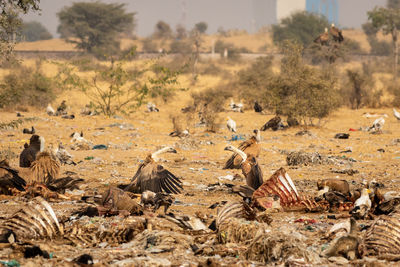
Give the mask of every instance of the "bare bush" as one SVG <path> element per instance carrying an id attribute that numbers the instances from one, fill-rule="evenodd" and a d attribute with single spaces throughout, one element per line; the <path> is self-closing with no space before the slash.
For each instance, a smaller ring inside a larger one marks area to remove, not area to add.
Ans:
<path id="1" fill-rule="evenodd" d="M 200 116 L 200 120 L 205 123 L 208 131 L 215 132 L 218 130 L 218 126 L 221 122 L 221 118 L 220 118 L 218 113 L 224 110 L 223 106 L 224 107 L 226 100 L 232 97 L 232 91 L 226 88 L 212 89 L 211 88 L 206 90 L 192 94 L 193 103 L 195 112 L 198 112 Z"/>
<path id="2" fill-rule="evenodd" d="M 347 103 L 348 106 L 353 109 L 357 109 L 363 107 L 363 106 L 367 107 L 376 108 L 382 105 L 381 101 L 381 97 L 383 94 L 382 90 L 373 89 L 375 84 L 375 80 L 373 76 L 373 72 L 370 68 L 369 65 L 364 63 L 362 69 L 346 70 L 346 81 L 341 89 L 341 95 L 344 103 Z"/>

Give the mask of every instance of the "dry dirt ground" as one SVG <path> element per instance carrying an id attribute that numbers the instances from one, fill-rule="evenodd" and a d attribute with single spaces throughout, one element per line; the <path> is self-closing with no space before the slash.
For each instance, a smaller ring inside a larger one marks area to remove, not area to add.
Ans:
<path id="1" fill-rule="evenodd" d="M 238 146 L 241 141 L 229 141 L 232 135 L 223 124 L 217 133 L 211 133 L 200 127 L 190 129 L 190 136 L 182 139 L 168 135 L 172 130 L 171 113 L 179 113 L 181 106 L 165 104 L 160 106 L 160 113 L 147 113 L 142 109 L 130 117 L 106 118 L 102 116 L 80 116 L 78 107 L 69 111 L 77 116 L 72 120 L 47 115 L 44 111 L 23 112 L 25 118 L 34 117 L 33 121 L 25 122 L 15 129 L 0 130 L 0 151 L 12 156 L 11 165 L 18 166 L 18 156 L 30 136 L 22 133 L 22 129 L 33 125 L 39 135 L 45 137 L 46 144 L 63 142 L 79 164 L 75 166 L 63 165 L 62 172 L 73 171 L 86 181 L 77 194 L 94 194 L 121 183 L 128 183 L 144 156 L 162 146 L 170 145 L 175 147 L 179 153 L 163 155 L 163 166 L 182 179 L 184 191 L 177 196 L 169 211 L 179 215 L 195 216 L 198 212 L 209 216 L 207 224 L 216 216 L 217 210 L 208 208 L 211 204 L 225 200 L 240 200 L 239 196 L 230 193 L 223 183 L 244 184 L 243 178 L 234 181 L 222 180 L 221 176 L 241 174 L 241 170 L 222 170 L 222 166 L 231 153 L 223 150 L 228 143 Z M 368 180 L 375 179 L 385 185 L 383 191 L 398 190 L 400 179 L 399 169 L 400 161 L 400 122 L 393 117 L 391 109 L 372 110 L 368 109 L 357 110 L 341 109 L 322 122 L 320 126 L 308 128 L 312 136 L 295 136 L 304 128 L 296 127 L 281 131 L 262 131 L 262 149 L 259 160 L 265 179 L 282 166 L 292 178 L 299 191 L 312 196 L 316 191 L 316 179 L 339 177 L 357 186 L 363 178 Z M 23 266 L 59 266 L 68 265 L 72 259 L 84 253 L 92 255 L 97 266 L 113 265 L 118 266 L 196 266 L 200 264 L 229 265 L 251 266 L 281 264 L 285 263 L 304 265 L 337 265 L 321 257 L 317 257 L 328 245 L 328 241 L 321 239 L 324 234 L 337 220 L 327 219 L 328 213 L 279 212 L 271 214 L 270 234 L 283 233 L 296 237 L 306 247 L 306 251 L 291 257 L 284 253 L 266 263 L 257 261 L 246 253 L 247 244 L 237 245 L 230 243 L 220 247 L 216 241 L 201 253 L 195 254 L 189 244 L 208 244 L 203 239 L 216 239 L 214 233 L 187 233 L 183 231 L 163 237 L 169 249 L 146 245 L 138 246 L 138 240 L 120 244 L 101 243 L 94 246 L 87 245 L 75 246 L 49 240 L 31 240 L 35 244 L 53 254 L 51 259 L 36 258 L 24 259 L 20 253 L 7 246 L 0 247 L 0 261 L 16 260 Z M 285 151 L 299 150 L 354 159 L 343 164 L 329 164 L 291 167 L 287 165 Z M 248 109 L 243 113 L 223 112 L 222 117 L 231 116 L 238 124 L 238 134 L 248 139 L 253 129 L 259 129 L 273 115 L 263 115 Z M 108 150 L 71 150 L 70 133 L 83 131 L 84 137 L 96 145 L 105 144 Z M 358 129 L 372 124 L 375 118 L 366 118 L 362 115 L 367 112 L 388 115 L 382 134 L 373 134 L 363 131 L 348 132 L 350 128 Z M 26 202 L 22 199 L 10 196 L 0 196 L 0 218 L 7 218 Z M 82 204 L 80 200 L 50 202 L 59 218 L 65 217 Z M 103 224 L 123 224 L 127 219 L 117 216 L 110 218 L 75 218 L 100 229 Z M 390 264 L 372 259 L 363 259 L 352 262 L 358 265 L 366 264 L 373 266 Z M 14 112 L 0 112 L 0 122 L 9 122 L 17 118 Z M 351 176 L 332 172 L 333 170 L 355 169 L 358 173 Z M 308 225 L 293 222 L 299 218 L 316 220 L 316 224 Z M 334 139 L 334 135 L 341 132 L 351 134 L 348 140 Z M 358 226 L 372 223 L 370 221 L 358 221 Z M 152 230 L 157 233 L 163 230 L 161 225 Z M 308 258 L 308 252 L 312 252 L 315 258 Z M 208 186 L 219 182 L 221 186 Z M 352 153 L 342 153 L 350 148 Z M 157 213 L 163 213 L 161 208 Z M 149 228 L 146 233 L 151 234 Z"/>

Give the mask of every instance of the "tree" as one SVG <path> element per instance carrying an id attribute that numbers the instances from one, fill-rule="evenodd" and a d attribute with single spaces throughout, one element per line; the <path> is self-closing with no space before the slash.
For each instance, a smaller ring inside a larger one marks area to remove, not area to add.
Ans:
<path id="1" fill-rule="evenodd" d="M 163 21 L 159 21 L 155 26 L 155 30 L 152 37 L 161 39 L 163 38 L 167 39 L 172 37 L 173 35 L 172 30 L 169 24 Z"/>
<path id="2" fill-rule="evenodd" d="M 388 0 L 387 3 L 387 7 L 390 8 L 400 8 L 400 0 Z"/>
<path id="3" fill-rule="evenodd" d="M 195 25 L 194 27 L 199 33 L 203 34 L 205 33 L 208 27 L 208 24 L 205 22 L 200 22 L 196 24 Z"/>
<path id="4" fill-rule="evenodd" d="M 327 116 L 338 106 L 337 81 L 331 73 L 314 68 L 305 65 L 302 59 L 302 55 L 303 49 L 301 45 L 287 41 L 282 44 L 282 51 L 284 56 L 281 62 L 281 71 L 279 75 L 273 77 L 267 89 L 264 94 L 265 103 L 279 115 L 283 115 L 303 121 L 304 124 L 311 123 L 313 118 L 321 119 Z"/>
<path id="5" fill-rule="evenodd" d="M 22 1 L 6 0 L 2 0 L 0 3 L 0 7 L 1 11 L 0 16 L 0 52 L 2 59 L 7 59 L 12 53 L 13 48 L 16 40 L 15 36 L 18 29 L 21 24 L 21 20 L 19 17 L 20 13 L 26 14 L 30 10 L 36 11 L 39 10 L 39 0 L 26 0 Z"/>
<path id="6" fill-rule="evenodd" d="M 135 13 L 126 13 L 125 8 L 125 4 L 117 4 L 113 3 L 109 4 L 97 2 L 75 2 L 69 7 L 64 7 L 57 15 L 60 21 L 57 32 L 70 43 L 75 43 L 77 48 L 81 49 L 99 56 L 103 56 L 108 53 L 109 54 L 114 53 L 119 50 L 118 34 L 126 33 L 127 29 L 135 29 L 134 17 Z"/>
<path id="7" fill-rule="evenodd" d="M 391 8 L 375 7 L 373 10 L 368 12 L 368 18 L 371 22 L 374 27 L 383 31 L 384 34 L 390 34 L 392 38 L 392 46 L 394 57 L 393 68 L 393 72 L 394 78 L 397 78 L 398 53 L 398 30 L 400 27 L 400 8 Z"/>
<path id="8" fill-rule="evenodd" d="M 21 35 L 25 38 L 25 41 L 31 42 L 41 40 L 45 40 L 52 39 L 52 35 L 49 32 L 40 22 L 32 21 L 33 22 L 29 22 L 23 23 L 21 31 Z"/>
<path id="9" fill-rule="evenodd" d="M 274 43 L 279 44 L 285 40 L 289 40 L 296 41 L 300 43 L 305 47 L 311 44 L 315 38 L 324 32 L 324 28 L 329 27 L 328 21 L 325 17 L 303 11 L 297 12 L 288 17 L 282 19 L 281 23 L 276 25 L 272 25 L 273 39 Z"/>

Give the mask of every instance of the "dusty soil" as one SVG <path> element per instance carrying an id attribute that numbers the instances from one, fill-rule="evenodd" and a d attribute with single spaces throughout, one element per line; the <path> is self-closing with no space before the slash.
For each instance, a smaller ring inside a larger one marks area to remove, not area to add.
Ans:
<path id="1" fill-rule="evenodd" d="M 11 166 L 18 166 L 18 156 L 30 136 L 22 134 L 22 128 L 34 125 L 38 134 L 45 137 L 46 144 L 63 142 L 79 164 L 75 166 L 62 166 L 62 172 L 73 171 L 86 180 L 81 189 L 87 194 L 101 193 L 110 186 L 129 182 L 140 162 L 147 154 L 162 146 L 171 145 L 178 149 L 178 154 L 165 154 L 162 165 L 183 180 L 183 193 L 179 194 L 170 209 L 174 214 L 195 216 L 198 212 L 209 215 L 209 222 L 218 211 L 208 208 L 211 204 L 225 200 L 240 200 L 239 196 L 230 193 L 223 185 L 210 188 L 209 184 L 223 183 L 244 184 L 244 179 L 229 181 L 218 178 L 230 174 L 242 175 L 240 170 L 222 170 L 223 164 L 231 154 L 223 149 L 228 143 L 238 146 L 241 141 L 229 141 L 233 135 L 222 124 L 218 133 L 211 133 L 200 127 L 190 129 L 190 136 L 182 139 L 168 135 L 172 130 L 171 113 L 179 113 L 182 106 L 172 103 L 160 106 L 160 113 L 148 113 L 142 110 L 129 117 L 106 118 L 102 116 L 80 116 L 77 108 L 69 111 L 76 114 L 76 119 L 68 120 L 48 115 L 43 111 L 23 112 L 24 118 L 35 117 L 34 121 L 22 123 L 19 128 L 0 130 L 0 151 L 11 156 Z M 262 149 L 259 161 L 266 180 L 277 168 L 284 167 L 292 178 L 299 191 L 312 196 L 316 191 L 316 179 L 337 177 L 348 180 L 353 186 L 359 184 L 363 178 L 368 180 L 375 179 L 385 185 L 383 191 L 397 190 L 400 182 L 399 166 L 400 162 L 400 122 L 393 117 L 391 109 L 367 110 L 357 110 L 341 109 L 333 114 L 319 126 L 309 127 L 312 136 L 295 136 L 303 127 L 296 127 L 281 131 L 262 131 Z M 244 266 L 265 264 L 243 257 L 246 245 L 235 246 L 227 243 L 222 251 L 213 243 L 214 253 L 195 254 L 186 244 L 193 241 L 186 241 L 185 236 L 203 244 L 199 239 L 215 239 L 215 233 L 198 235 L 181 231 L 172 244 L 169 252 L 134 246 L 130 243 L 78 247 L 57 241 L 37 240 L 31 241 L 52 254 L 52 259 L 24 259 L 20 253 L 7 246 L 0 248 L 0 261 L 15 259 L 24 266 L 55 266 L 68 265 L 72 259 L 84 253 L 92 255 L 97 266 L 113 265 L 120 266 L 140 265 L 144 266 L 171 265 L 194 266 L 205 263 L 228 265 L 236 264 Z M 317 256 L 328 245 L 328 241 L 322 239 L 323 235 L 336 220 L 327 219 L 327 213 L 272 212 L 271 235 L 278 232 L 301 236 L 302 243 Z M 344 164 L 330 164 L 287 167 L 285 151 L 296 151 L 300 150 L 355 159 Z M 239 135 L 247 139 L 253 130 L 261 127 L 273 115 L 263 115 L 247 109 L 244 113 L 224 112 L 221 117 L 229 116 L 237 122 Z M 84 137 L 96 145 L 103 144 L 108 146 L 108 150 L 93 150 L 75 151 L 70 149 L 70 133 L 83 131 Z M 373 134 L 363 131 L 348 131 L 371 125 L 375 119 L 362 116 L 366 112 L 388 115 L 382 134 Z M 11 196 L 0 196 L 0 218 L 10 217 L 25 201 Z M 50 202 L 59 218 L 82 205 L 79 200 Z M 88 224 L 93 224 L 97 227 L 105 223 L 123 223 L 125 219 L 118 217 L 83 219 Z M 323 258 L 311 259 L 303 258 L 302 264 L 309 263 L 317 265 L 336 265 Z M 8 122 L 17 119 L 15 113 L 0 112 L 0 122 Z M 310 225 L 293 222 L 301 218 L 315 219 L 317 223 Z M 332 171 L 346 169 L 359 170 L 355 175 L 339 174 Z M 334 139 L 334 135 L 341 132 L 351 134 L 348 140 Z M 376 259 L 365 259 L 352 262 L 356 264 L 377 264 Z M 275 259 L 268 264 L 285 263 L 286 259 Z M 358 221 L 358 225 L 371 223 L 371 221 Z M 351 148 L 352 152 L 342 153 Z M 383 266 L 389 263 L 380 262 Z M 157 213 L 163 213 L 162 208 Z"/>

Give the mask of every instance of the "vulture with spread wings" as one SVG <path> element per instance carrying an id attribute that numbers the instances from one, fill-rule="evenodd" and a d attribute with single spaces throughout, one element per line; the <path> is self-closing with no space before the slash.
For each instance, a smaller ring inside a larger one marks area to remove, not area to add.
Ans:
<path id="1" fill-rule="evenodd" d="M 20 191 L 25 191 L 26 181 L 21 177 L 19 175 L 18 171 L 10 167 L 8 162 L 7 160 L 4 160 L 0 161 L 0 193 L 6 194 L 10 194 L 10 190 L 14 188 Z"/>
<path id="2" fill-rule="evenodd" d="M 260 135 L 260 131 L 256 129 L 256 130 L 253 131 L 254 135 L 249 139 L 241 143 L 238 148 L 239 150 L 244 151 L 247 156 L 249 156 L 258 157 L 260 153 L 260 147 L 259 143 L 261 138 Z M 234 153 L 227 161 L 224 166 L 223 169 L 240 169 L 241 167 L 241 163 L 243 159 L 238 153 Z"/>
<path id="3" fill-rule="evenodd" d="M 176 194 L 180 193 L 180 189 L 182 189 L 181 180 L 169 171 L 162 166 L 157 163 L 159 154 L 168 152 L 171 153 L 176 153 L 176 150 L 171 147 L 166 147 L 151 154 L 149 154 L 144 161 L 139 167 L 131 182 L 124 190 L 136 193 L 142 193 L 147 190 L 157 193 L 159 192 L 172 193 Z"/>

